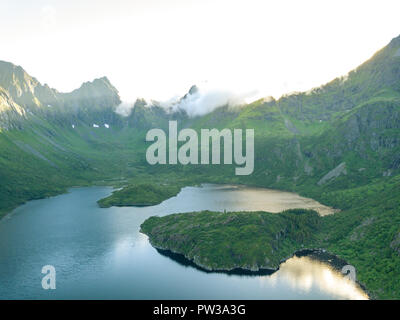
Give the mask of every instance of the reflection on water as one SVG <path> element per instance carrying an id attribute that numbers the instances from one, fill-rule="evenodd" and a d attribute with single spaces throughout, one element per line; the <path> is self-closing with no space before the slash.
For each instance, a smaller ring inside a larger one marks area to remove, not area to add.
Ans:
<path id="1" fill-rule="evenodd" d="M 308 257 L 296 257 L 296 256 L 281 264 L 279 272 L 272 274 L 269 278 L 263 277 L 260 278 L 261 281 L 271 281 L 276 283 L 285 282 L 296 290 L 301 290 L 308 293 L 313 287 L 317 287 L 321 291 L 327 292 L 335 296 L 339 299 L 346 299 L 363 300 L 368 299 L 368 295 L 355 283 L 345 277 L 338 271 L 327 264 Z"/>
<path id="2" fill-rule="evenodd" d="M 280 270 L 272 274 L 252 275 L 217 273 L 207 273 L 187 264 L 179 263 L 160 253 L 150 245 L 147 237 L 139 232 L 141 223 L 151 216 L 202 210 L 235 211 L 251 210 L 280 211 L 289 207 L 322 206 L 312 200 L 303 198 L 291 193 L 245 187 L 204 185 L 203 187 L 186 187 L 176 196 L 154 207 L 99 208 L 96 201 L 109 195 L 113 189 L 104 187 L 80 188 L 71 189 L 70 193 L 47 199 L 32 201 L 21 206 L 0 222 L 0 299 L 230 299 L 349 299 L 365 297 L 360 290 L 350 284 L 326 265 L 312 263 L 306 258 L 292 258 L 282 265 Z M 54 265 L 57 272 L 57 290 L 43 290 L 41 286 L 42 277 L 41 270 L 43 265 Z"/>
<path id="3" fill-rule="evenodd" d="M 217 273 L 221 273 L 245 277 L 254 277 L 259 279 L 261 287 L 267 287 L 278 288 L 284 286 L 289 286 L 296 291 L 301 291 L 305 294 L 316 290 L 327 293 L 338 299 L 365 300 L 369 298 L 359 285 L 345 277 L 337 270 L 328 264 L 317 259 L 306 256 L 295 256 L 280 265 L 280 269 L 275 272 L 268 270 L 261 270 L 258 272 L 253 272 L 241 269 L 232 270 L 228 272 L 216 271 L 209 271 L 199 267 L 180 254 L 173 253 L 167 250 L 163 250 L 157 249 L 157 252 L 186 267 L 191 267 L 208 274 Z"/>
<path id="4" fill-rule="evenodd" d="M 303 197 L 295 193 L 269 189 L 235 185 L 219 185 L 203 184 L 203 185 L 209 193 L 216 192 L 219 194 L 224 193 L 227 195 L 224 201 L 220 204 L 224 206 L 224 202 L 228 205 L 234 204 L 238 209 L 236 210 L 251 211 L 266 211 L 276 213 L 289 209 L 299 208 L 312 209 L 318 212 L 322 216 L 335 213 L 337 209 L 326 206 L 313 199 Z"/>

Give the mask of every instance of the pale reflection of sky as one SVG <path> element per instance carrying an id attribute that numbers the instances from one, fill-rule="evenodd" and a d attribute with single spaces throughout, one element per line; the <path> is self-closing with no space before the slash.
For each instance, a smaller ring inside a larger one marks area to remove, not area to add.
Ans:
<path id="1" fill-rule="evenodd" d="M 289 209 L 300 208 L 313 209 L 323 216 L 336 212 L 337 210 L 326 206 L 312 199 L 303 197 L 295 193 L 262 188 L 248 187 L 233 185 L 217 185 L 203 184 L 206 188 L 205 191 L 212 192 L 216 192 L 220 196 L 226 192 L 226 196 L 221 198 L 219 202 L 223 208 L 224 206 L 228 207 L 234 204 L 235 210 L 252 211 L 266 211 L 276 213 Z"/>
<path id="2" fill-rule="evenodd" d="M 297 194 L 235 186 L 205 185 L 201 187 L 185 187 L 178 195 L 152 207 L 116 207 L 105 209 L 98 208 L 96 201 L 110 194 L 112 188 L 96 187 L 71 189 L 69 193 L 46 199 L 32 201 L 20 207 L 0 222 L 0 294 L 0 298 L 88 299 L 336 299 L 355 299 L 365 297 L 355 286 L 344 281 L 342 276 L 334 272 L 326 265 L 322 265 L 305 258 L 294 258 L 281 265 L 280 270 L 270 276 L 243 276 L 202 272 L 191 266 L 185 266 L 161 254 L 150 245 L 147 236 L 139 232 L 141 223 L 151 216 L 202 210 L 232 211 L 253 210 L 277 211 L 294 206 L 304 207 L 311 199 L 301 200 Z M 55 265 L 57 272 L 57 290 L 50 292 L 41 289 L 41 267 L 48 264 Z"/>
<path id="3" fill-rule="evenodd" d="M 279 271 L 269 276 L 260 277 L 260 281 L 261 285 L 276 286 L 283 282 L 290 286 L 294 289 L 309 292 L 312 288 L 331 294 L 339 299 L 344 299 L 363 300 L 368 299 L 368 297 L 357 284 L 346 278 L 339 272 L 335 270 L 327 264 L 322 262 L 317 261 L 308 257 L 293 257 L 281 265 Z"/>

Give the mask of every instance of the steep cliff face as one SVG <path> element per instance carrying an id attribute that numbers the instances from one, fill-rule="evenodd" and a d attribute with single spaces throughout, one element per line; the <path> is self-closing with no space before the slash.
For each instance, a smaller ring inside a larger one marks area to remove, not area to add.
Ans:
<path id="1" fill-rule="evenodd" d="M 21 67 L 5 61 L 0 61 L 0 86 L 6 90 L 16 103 L 25 109 L 34 112 L 39 108 L 51 103 L 56 104 L 58 92 L 56 90 L 52 89 L 46 85 L 42 85 L 39 81 L 32 77 Z"/>
<path id="2" fill-rule="evenodd" d="M 58 123 L 68 123 L 80 120 L 90 124 L 95 122 L 110 123 L 114 123 L 120 119 L 114 112 L 115 109 L 121 102 L 118 92 L 106 77 L 100 78 L 90 82 L 85 82 L 80 88 L 68 93 L 61 93 L 54 89 L 50 88 L 47 84 L 43 85 L 37 80 L 29 75 L 22 67 L 14 65 L 8 62 L 0 61 L 0 87 L 2 87 L 2 103 L 3 107 L 0 110 L 0 126 L 4 128 L 14 126 L 24 118 L 20 116 L 25 115 L 25 118 L 31 115 L 41 116 Z"/>
<path id="3" fill-rule="evenodd" d="M 341 163 L 347 162 L 346 171 L 349 175 L 348 180 L 366 179 L 375 176 L 390 176 L 396 174 L 400 166 L 399 160 L 400 148 L 400 102 L 397 98 L 385 99 L 381 97 L 371 100 L 354 108 L 351 112 L 344 114 L 332 124 L 330 128 L 321 135 L 312 139 L 307 144 L 307 148 L 313 155 L 310 161 L 311 165 L 323 172 L 334 168 Z M 341 175 L 342 180 L 346 179 Z"/>
<path id="4" fill-rule="evenodd" d="M 1 128 L 5 129 L 18 128 L 18 125 L 21 119 L 25 119 L 26 115 L 25 110 L 13 101 L 8 92 L 0 86 L 0 130 Z"/>

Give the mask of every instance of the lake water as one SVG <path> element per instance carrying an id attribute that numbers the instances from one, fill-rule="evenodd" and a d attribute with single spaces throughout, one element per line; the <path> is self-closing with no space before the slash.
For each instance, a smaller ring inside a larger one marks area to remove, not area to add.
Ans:
<path id="1" fill-rule="evenodd" d="M 33 201 L 21 206 L 0 221 L 0 299 L 231 299 L 363 299 L 368 298 L 361 289 L 326 264 L 304 257 L 294 257 L 282 264 L 280 270 L 270 275 L 256 276 L 207 273 L 176 261 L 167 256 L 161 254 L 150 245 L 147 237 L 139 232 L 140 224 L 150 216 L 201 210 L 262 210 L 276 212 L 289 208 L 304 207 L 319 209 L 326 214 L 332 211 L 312 200 L 303 198 L 291 193 L 244 187 L 205 185 L 201 187 L 185 187 L 179 195 L 153 207 L 133 207 L 101 209 L 97 206 L 96 201 L 110 194 L 112 189 L 108 187 L 72 188 L 69 193 L 46 199 Z M 56 270 L 56 290 L 43 290 L 41 285 L 42 277 L 41 270 L 44 265 L 53 265 Z"/>

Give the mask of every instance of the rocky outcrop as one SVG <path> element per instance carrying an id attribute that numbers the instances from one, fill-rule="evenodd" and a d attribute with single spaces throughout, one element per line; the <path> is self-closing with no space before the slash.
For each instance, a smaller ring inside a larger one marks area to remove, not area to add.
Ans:
<path id="1" fill-rule="evenodd" d="M 24 109 L 16 103 L 14 101 L 6 90 L 0 87 L 0 128 L 7 130 L 18 126 L 18 122 L 26 117 L 26 113 Z"/>
<path id="2" fill-rule="evenodd" d="M 299 130 L 298 130 L 290 120 L 285 118 L 284 121 L 285 126 L 291 133 L 296 134 L 300 134 Z"/>
<path id="3" fill-rule="evenodd" d="M 317 184 L 321 186 L 329 181 L 338 177 L 343 174 L 343 175 L 347 175 L 346 164 L 347 163 L 343 162 L 336 167 L 332 170 L 330 171 L 319 180 Z"/>

